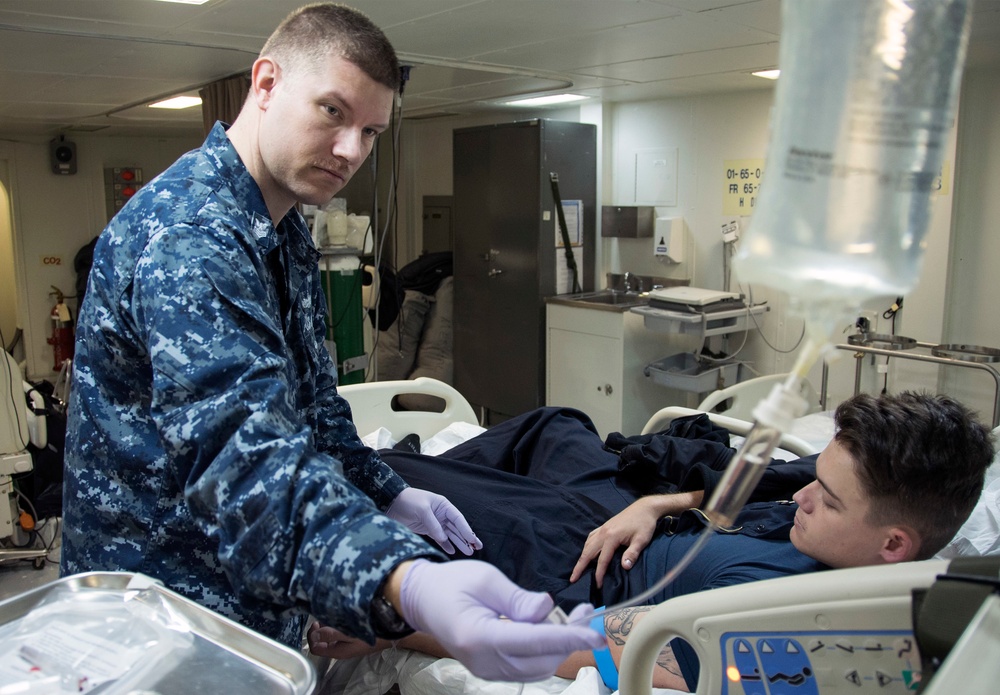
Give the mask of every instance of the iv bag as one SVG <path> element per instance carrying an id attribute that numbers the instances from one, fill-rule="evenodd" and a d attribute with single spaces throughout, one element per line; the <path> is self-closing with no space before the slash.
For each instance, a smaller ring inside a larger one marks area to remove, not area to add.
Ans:
<path id="1" fill-rule="evenodd" d="M 784 0 L 778 82 L 766 166 L 757 205 L 733 265 L 741 282 L 766 285 L 789 293 L 793 306 L 836 319 L 872 297 L 906 295 L 919 278 L 933 192 L 940 184 L 942 158 L 952 125 L 970 24 L 971 0 Z"/>

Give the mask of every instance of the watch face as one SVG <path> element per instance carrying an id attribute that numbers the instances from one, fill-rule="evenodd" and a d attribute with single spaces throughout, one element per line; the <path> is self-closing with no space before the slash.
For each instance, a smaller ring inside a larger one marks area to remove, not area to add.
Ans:
<path id="1" fill-rule="evenodd" d="M 392 638 L 400 637 L 413 631 L 406 623 L 386 598 L 380 592 L 374 598 L 371 604 L 373 625 L 377 633 L 383 633 L 379 636 L 384 636 Z"/>

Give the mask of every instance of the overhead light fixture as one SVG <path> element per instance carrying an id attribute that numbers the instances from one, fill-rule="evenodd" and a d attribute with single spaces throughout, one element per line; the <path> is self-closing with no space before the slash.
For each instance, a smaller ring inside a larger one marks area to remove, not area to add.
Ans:
<path id="1" fill-rule="evenodd" d="M 164 2 L 169 2 L 181 4 L 185 4 L 200 5 L 204 4 L 210 0 L 158 0 Z"/>
<path id="2" fill-rule="evenodd" d="M 201 97 L 191 96 L 178 96 L 148 105 L 150 108 L 173 109 L 183 109 L 201 105 L 202 101 Z"/>
<path id="3" fill-rule="evenodd" d="M 752 75 L 766 79 L 773 80 L 777 80 L 780 74 L 780 69 L 772 69 L 768 70 L 756 71 L 751 73 Z"/>
<path id="4" fill-rule="evenodd" d="M 590 98 L 582 95 L 571 94 L 557 94 L 516 100 L 505 102 L 506 105 L 519 106 L 540 106 L 574 102 Z"/>

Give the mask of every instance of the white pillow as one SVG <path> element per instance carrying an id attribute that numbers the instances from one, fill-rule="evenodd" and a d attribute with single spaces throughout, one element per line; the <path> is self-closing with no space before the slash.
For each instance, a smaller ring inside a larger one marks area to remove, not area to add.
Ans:
<path id="1" fill-rule="evenodd" d="M 983 492 L 976 506 L 968 519 L 953 539 L 934 557 L 948 559 L 959 556 L 977 556 L 1000 555 L 1000 450 L 986 473 Z M 1000 426 L 993 431 L 995 446 L 1000 447 Z"/>

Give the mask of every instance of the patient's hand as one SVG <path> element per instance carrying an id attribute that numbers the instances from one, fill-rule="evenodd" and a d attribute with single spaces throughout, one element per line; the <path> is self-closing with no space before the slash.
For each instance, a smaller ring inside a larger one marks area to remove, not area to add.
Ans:
<path id="1" fill-rule="evenodd" d="M 703 494 L 699 491 L 664 495 L 653 495 L 639 499 L 589 534 L 581 555 L 571 573 L 570 581 L 575 582 L 580 578 L 588 565 L 596 558 L 595 580 L 598 587 L 602 587 L 603 579 L 614 554 L 619 546 L 627 546 L 622 556 L 622 567 L 628 571 L 637 561 L 642 551 L 650 542 L 659 519 L 665 515 L 676 514 L 700 504 Z"/>
<path id="2" fill-rule="evenodd" d="M 311 653 L 317 656 L 338 659 L 345 659 L 362 656 L 383 650 L 391 646 L 391 641 L 378 639 L 373 647 L 364 641 L 344 634 L 332 627 L 325 626 L 318 622 L 314 622 L 308 630 L 307 639 Z"/>

